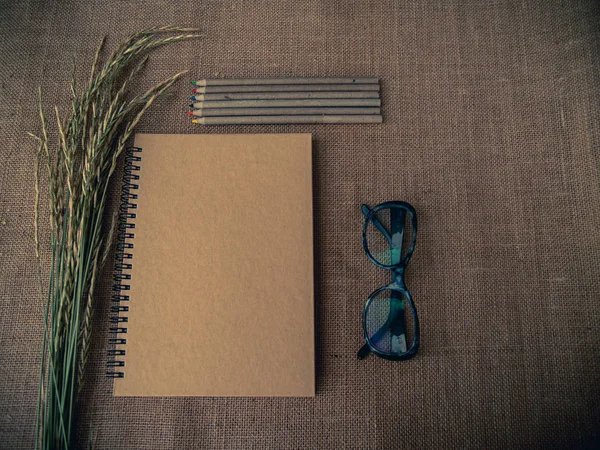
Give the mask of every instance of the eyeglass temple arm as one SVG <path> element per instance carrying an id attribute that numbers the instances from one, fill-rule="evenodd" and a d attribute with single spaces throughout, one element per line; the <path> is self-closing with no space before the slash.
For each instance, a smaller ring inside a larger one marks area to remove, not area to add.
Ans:
<path id="1" fill-rule="evenodd" d="M 378 343 L 386 333 L 388 329 L 392 328 L 392 322 L 396 322 L 399 315 L 402 319 L 404 318 L 403 309 L 399 310 L 396 310 L 393 314 L 391 310 L 386 321 L 375 334 L 371 338 L 372 343 Z M 357 358 L 360 360 L 364 359 L 371 351 L 369 346 L 365 343 L 357 353 Z"/>
<path id="2" fill-rule="evenodd" d="M 390 243 L 391 255 L 391 264 L 398 264 L 401 262 L 404 237 L 404 227 L 406 216 L 405 209 L 395 208 L 390 209 L 390 231 L 392 235 L 392 239 Z M 392 349 L 394 346 L 394 337 L 401 337 L 405 340 L 406 333 L 404 309 L 405 302 L 396 291 L 390 291 L 390 309 L 388 317 L 389 326 L 391 343 Z M 394 271 L 394 281 L 396 282 L 396 274 Z"/>
<path id="3" fill-rule="evenodd" d="M 359 360 L 363 360 L 371 351 L 371 350 L 367 343 L 365 343 L 358 352 L 357 355 L 357 359 Z"/>
<path id="4" fill-rule="evenodd" d="M 383 226 L 374 214 L 371 218 L 371 220 L 378 230 L 383 234 L 387 241 L 391 244 L 392 240 L 392 239 L 389 233 Z M 367 217 L 371 210 L 370 209 L 367 205 L 363 204 L 362 206 L 361 204 L 361 210 L 364 216 Z"/>

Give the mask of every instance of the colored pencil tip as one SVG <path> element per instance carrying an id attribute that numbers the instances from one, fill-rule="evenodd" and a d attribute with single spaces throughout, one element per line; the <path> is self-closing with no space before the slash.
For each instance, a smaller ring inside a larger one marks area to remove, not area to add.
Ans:
<path id="1" fill-rule="evenodd" d="M 195 100 L 195 97 L 194 96 L 190 96 L 189 99 L 193 101 Z"/>
<path id="2" fill-rule="evenodd" d="M 193 104 L 189 104 L 189 107 L 192 108 L 193 108 L 194 105 Z"/>
<path id="3" fill-rule="evenodd" d="M 194 114 L 193 111 L 188 111 L 187 114 L 189 115 L 193 115 Z"/>
<path id="4" fill-rule="evenodd" d="M 198 123 L 198 121 L 194 119 L 193 118 L 192 123 Z"/>
<path id="5" fill-rule="evenodd" d="M 196 86 L 196 81 L 192 81 L 191 84 L 194 86 Z"/>

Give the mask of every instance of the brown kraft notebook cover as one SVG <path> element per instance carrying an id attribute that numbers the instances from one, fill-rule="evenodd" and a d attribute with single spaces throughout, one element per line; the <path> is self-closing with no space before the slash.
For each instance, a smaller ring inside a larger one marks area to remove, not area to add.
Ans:
<path id="1" fill-rule="evenodd" d="M 315 392 L 311 140 L 310 134 L 215 135 L 164 135 L 138 134 L 134 145 L 140 148 L 139 175 L 136 203 L 134 224 L 131 254 L 130 286 L 126 326 L 126 345 L 116 346 L 125 350 L 123 376 L 114 380 L 114 396 L 313 396 Z"/>

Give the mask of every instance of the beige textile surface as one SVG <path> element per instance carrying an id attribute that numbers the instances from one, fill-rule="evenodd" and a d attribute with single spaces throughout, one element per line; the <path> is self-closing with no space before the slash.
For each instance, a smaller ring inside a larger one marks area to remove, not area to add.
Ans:
<path id="1" fill-rule="evenodd" d="M 43 84 L 46 105 L 68 109 L 68 83 L 73 55 L 83 82 L 100 37 L 109 35 L 109 48 L 128 34 L 143 27 L 172 24 L 202 27 L 204 38 L 156 50 L 136 89 L 140 89 L 183 69 L 192 69 L 189 80 L 223 74 L 228 77 L 295 76 L 378 76 L 382 81 L 383 125 L 324 125 L 219 127 L 192 126 L 184 113 L 190 85 L 178 84 L 172 97 L 156 103 L 137 128 L 140 133 L 197 133 L 312 132 L 314 136 L 314 170 L 317 396 L 313 399 L 247 398 L 111 398 L 110 382 L 103 375 L 110 273 L 107 269 L 98 293 L 95 336 L 80 416 L 81 444 L 93 424 L 96 448 L 481 448 L 592 447 L 599 439 L 600 214 L 599 137 L 600 4 L 595 1 L 481 1 L 477 0 L 403 1 L 144 1 L 1 1 L 0 10 L 0 448 L 15 449 L 32 447 L 40 348 L 42 307 L 38 295 L 32 240 L 33 145 L 24 132 L 38 129 L 35 86 Z M 407 279 L 422 321 L 422 349 L 411 362 L 393 363 L 372 357 L 359 363 L 354 355 L 363 342 L 359 317 L 366 297 L 389 276 L 369 262 L 361 250 L 361 205 L 396 199 L 413 203 L 419 215 L 419 235 Z"/>

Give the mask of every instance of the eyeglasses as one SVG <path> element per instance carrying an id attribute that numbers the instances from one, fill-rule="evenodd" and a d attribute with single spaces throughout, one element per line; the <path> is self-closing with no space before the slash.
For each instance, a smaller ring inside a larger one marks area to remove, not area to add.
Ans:
<path id="1" fill-rule="evenodd" d="M 362 237 L 364 250 L 367 256 L 376 266 L 391 271 L 393 282 L 374 291 L 369 297 L 365 305 L 362 317 L 362 322 L 366 344 L 357 352 L 358 359 L 363 359 L 371 352 L 384 359 L 398 361 L 412 358 L 418 351 L 420 340 L 418 315 L 410 294 L 405 284 L 404 277 L 405 270 L 414 250 L 417 231 L 417 218 L 415 210 L 410 204 L 398 201 L 381 203 L 370 210 L 365 204 L 361 208 L 365 218 Z M 405 320 L 407 304 L 410 309 L 413 320 L 407 324 Z M 407 335 L 412 334 L 412 343 L 407 350 Z"/>

